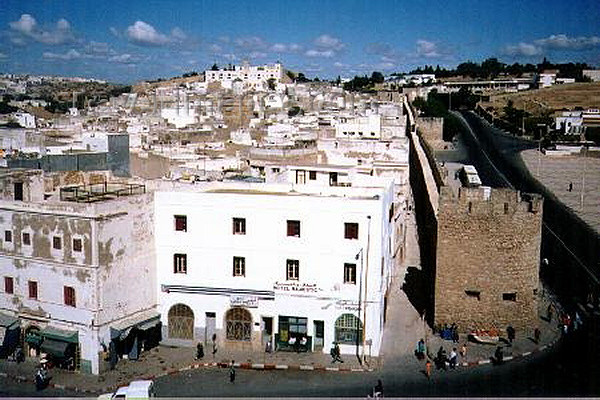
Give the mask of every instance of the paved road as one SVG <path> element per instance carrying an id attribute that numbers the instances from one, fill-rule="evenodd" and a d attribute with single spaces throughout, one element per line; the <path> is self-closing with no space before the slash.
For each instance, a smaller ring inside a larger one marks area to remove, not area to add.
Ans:
<path id="1" fill-rule="evenodd" d="M 597 363 L 588 356 L 579 352 L 577 347 L 583 336 L 578 336 L 568 340 L 552 351 L 539 353 L 523 359 L 512 361 L 500 366 L 487 365 L 444 372 L 435 371 L 429 382 L 422 372 L 421 366 L 409 359 L 405 365 L 392 370 L 385 369 L 379 373 L 283 372 L 238 371 L 235 384 L 229 383 L 227 370 L 194 370 L 183 374 L 157 379 L 157 392 L 158 396 L 184 397 L 194 396 L 213 397 L 365 397 L 378 378 L 383 379 L 386 397 L 426 397 L 430 396 L 463 397 L 486 397 L 509 396 L 513 397 L 558 396 L 600 396 L 600 370 Z"/>

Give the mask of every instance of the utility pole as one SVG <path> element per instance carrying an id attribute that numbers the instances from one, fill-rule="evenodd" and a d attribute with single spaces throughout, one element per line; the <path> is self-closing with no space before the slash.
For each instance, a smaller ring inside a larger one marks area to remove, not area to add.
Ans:
<path id="1" fill-rule="evenodd" d="M 583 168 L 582 177 L 581 193 L 580 198 L 580 206 L 583 211 L 584 205 L 585 185 L 586 167 L 587 155 L 587 151 L 588 149 L 586 144 L 582 149 L 584 152 Z"/>

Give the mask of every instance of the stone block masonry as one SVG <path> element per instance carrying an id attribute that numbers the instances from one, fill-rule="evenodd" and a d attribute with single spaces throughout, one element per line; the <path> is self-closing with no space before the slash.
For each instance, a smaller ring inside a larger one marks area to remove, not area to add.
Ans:
<path id="1" fill-rule="evenodd" d="M 456 323 L 461 331 L 466 332 L 472 329 L 497 329 L 503 332 L 509 323 L 518 330 L 532 329 L 537 323 L 537 293 L 539 281 L 539 264 L 541 237 L 543 200 L 539 195 L 524 194 L 508 189 L 472 188 L 460 188 L 457 195 L 448 187 L 441 187 L 438 222 L 437 259 L 435 286 L 435 324 Z"/>

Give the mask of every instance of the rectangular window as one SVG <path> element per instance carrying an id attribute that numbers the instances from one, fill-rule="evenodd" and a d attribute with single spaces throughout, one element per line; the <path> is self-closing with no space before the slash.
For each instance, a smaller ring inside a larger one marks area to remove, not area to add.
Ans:
<path id="1" fill-rule="evenodd" d="M 31 245 L 31 238 L 30 233 L 28 233 L 24 232 L 23 234 L 22 232 L 22 241 L 23 245 L 27 245 L 27 246 Z"/>
<path id="2" fill-rule="evenodd" d="M 233 234 L 236 235 L 245 235 L 246 233 L 246 219 L 244 218 L 233 218 Z"/>
<path id="3" fill-rule="evenodd" d="M 8 243 L 12 242 L 12 231 L 8 230 L 5 230 L 4 237 L 5 242 L 9 242 Z"/>
<path id="4" fill-rule="evenodd" d="M 472 298 L 476 298 L 479 302 L 480 298 L 480 291 L 470 290 L 466 290 L 465 293 L 468 297 Z"/>
<path id="5" fill-rule="evenodd" d="M 176 253 L 175 255 L 174 253 L 174 273 L 179 274 L 187 274 L 187 255 L 185 254 Z"/>
<path id="6" fill-rule="evenodd" d="M 515 302 L 516 300 L 516 292 L 512 292 L 510 293 L 503 293 L 502 295 L 502 299 L 505 301 L 510 301 Z"/>
<path id="7" fill-rule="evenodd" d="M 176 215 L 174 216 L 175 226 L 175 230 L 177 231 L 181 231 L 186 232 L 187 230 L 187 217 L 183 215 Z"/>
<path id="8" fill-rule="evenodd" d="M 38 299 L 38 283 L 35 281 L 28 281 L 28 290 L 29 298 L 32 299 Z"/>
<path id="9" fill-rule="evenodd" d="M 309 171 L 309 180 L 316 180 L 317 178 L 317 172 L 315 171 Z"/>
<path id="10" fill-rule="evenodd" d="M 345 239 L 358 239 L 358 231 L 359 227 L 358 223 L 344 223 L 345 232 L 344 235 Z"/>
<path id="11" fill-rule="evenodd" d="M 338 173 L 336 172 L 330 172 L 329 175 L 329 185 L 332 186 L 337 186 L 338 182 Z"/>
<path id="12" fill-rule="evenodd" d="M 356 264 L 350 263 L 345 263 L 344 266 L 344 283 L 349 284 L 356 284 Z"/>
<path id="13" fill-rule="evenodd" d="M 394 203 L 392 203 L 390 204 L 389 213 L 389 221 L 391 224 L 394 214 Z"/>
<path id="14" fill-rule="evenodd" d="M 4 277 L 4 290 L 6 294 L 14 294 L 14 281 L 12 277 Z"/>
<path id="15" fill-rule="evenodd" d="M 76 307 L 76 302 L 75 291 L 74 287 L 64 286 L 64 304 L 68 306 L 75 307 Z"/>
<path id="16" fill-rule="evenodd" d="M 76 252 L 82 252 L 82 239 L 78 238 L 74 238 L 72 244 L 73 242 L 73 251 Z"/>
<path id="17" fill-rule="evenodd" d="M 54 236 L 53 239 L 53 249 L 57 250 L 61 250 L 62 246 L 62 242 L 60 237 L 56 236 Z"/>
<path id="18" fill-rule="evenodd" d="M 508 203 L 504 203 L 504 214 L 508 214 L 509 210 L 509 205 Z"/>
<path id="19" fill-rule="evenodd" d="M 243 257 L 233 257 L 233 276 L 245 276 L 245 258 Z"/>
<path id="20" fill-rule="evenodd" d="M 296 220 L 287 220 L 287 236 L 300 237 L 300 221 Z"/>
<path id="21" fill-rule="evenodd" d="M 298 280 L 299 278 L 299 260 L 294 260 L 288 259 L 286 263 L 286 279 L 289 280 Z"/>
<path id="22" fill-rule="evenodd" d="M 305 172 L 307 171 L 301 170 L 297 170 L 296 173 L 296 184 L 305 184 L 306 179 L 305 178 Z"/>

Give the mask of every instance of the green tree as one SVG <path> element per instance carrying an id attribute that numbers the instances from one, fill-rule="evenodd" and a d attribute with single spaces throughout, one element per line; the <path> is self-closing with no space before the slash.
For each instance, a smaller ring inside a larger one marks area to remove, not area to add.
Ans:
<path id="1" fill-rule="evenodd" d="M 373 84 L 378 83 L 383 83 L 384 81 L 384 76 L 381 72 L 375 71 L 374 71 L 371 76 L 371 81 Z"/>

